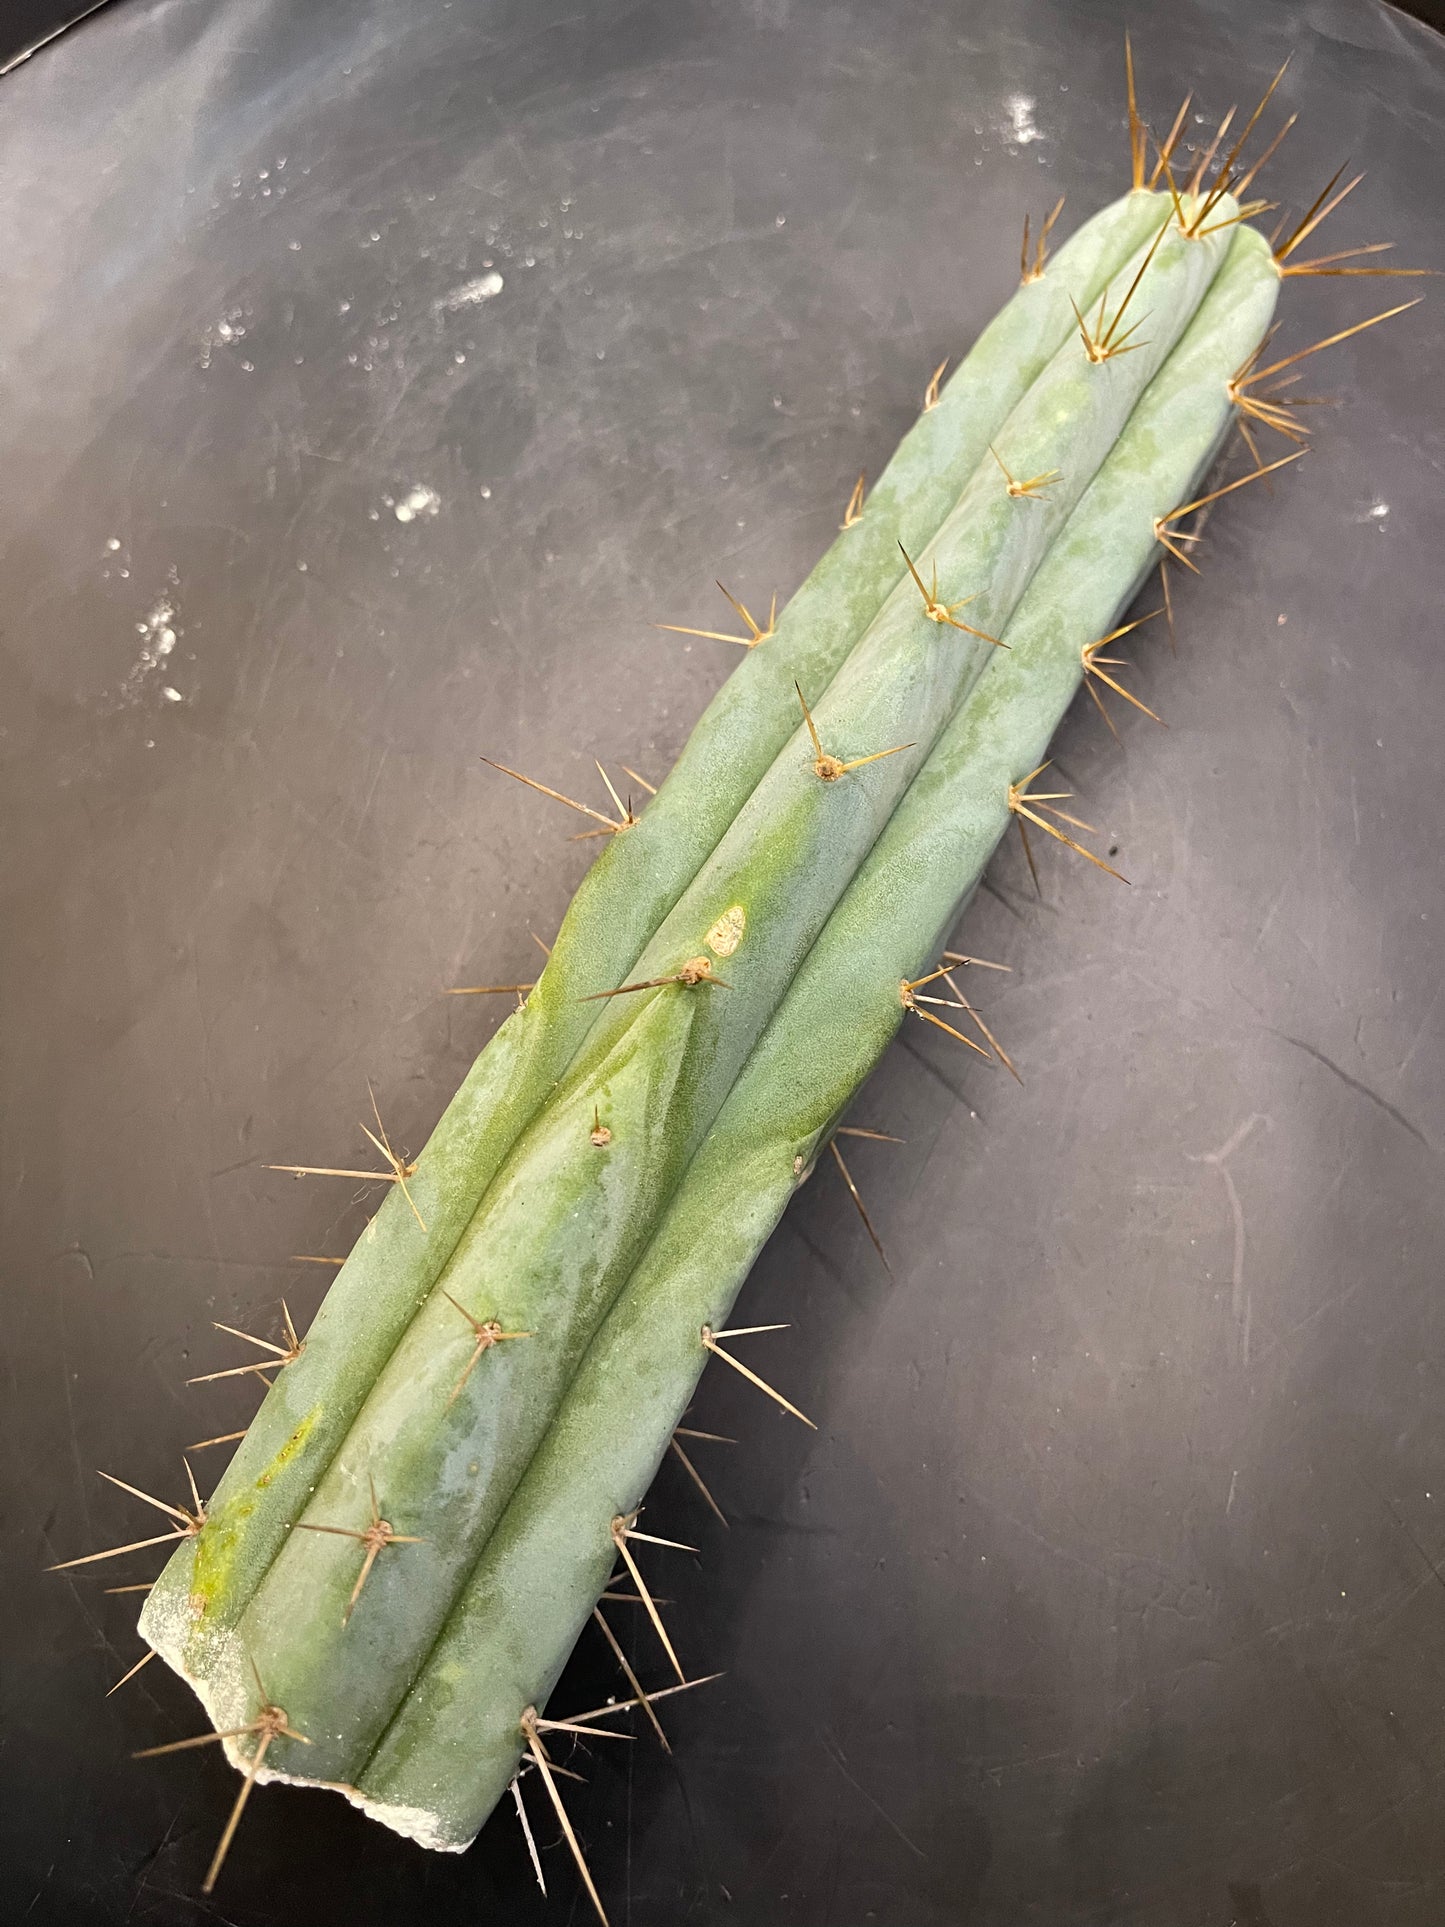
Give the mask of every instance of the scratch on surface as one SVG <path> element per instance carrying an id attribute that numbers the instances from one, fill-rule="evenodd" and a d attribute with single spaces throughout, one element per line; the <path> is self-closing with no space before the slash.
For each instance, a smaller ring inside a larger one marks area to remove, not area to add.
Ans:
<path id="1" fill-rule="evenodd" d="M 1257 951 L 1263 943 L 1265 938 L 1288 888 L 1287 883 L 1276 892 L 1257 933 L 1253 948 Z"/>
<path id="2" fill-rule="evenodd" d="M 1314 1046 L 1303 1040 L 1275 1029 L 1272 1034 L 1309 1056 L 1331 1072 L 1349 1088 L 1370 1101 L 1417 1140 L 1427 1150 L 1432 1148 L 1424 1133 L 1399 1110 L 1367 1085 L 1350 1074 Z"/>
<path id="3" fill-rule="evenodd" d="M 1440 1566 L 1429 1554 L 1391 1501 L 1383 1495 L 1378 1495 L 1397 1528 L 1413 1548 L 1438 1585 L 1445 1590 L 1445 1577 Z"/>
<path id="4" fill-rule="evenodd" d="M 926 1861 L 929 1857 L 907 1834 L 878 1801 L 856 1779 L 847 1768 L 841 1747 L 824 1730 L 818 1729 L 817 1737 L 827 1756 L 850 1786 L 865 1800 L 903 1843 L 919 1858 Z"/>
<path id="5" fill-rule="evenodd" d="M 1397 1076 L 1405 1071 L 1413 1059 L 1442 995 L 1445 991 L 1445 985 L 1438 985 L 1436 990 L 1407 1051 L 1397 1066 Z"/>
<path id="6" fill-rule="evenodd" d="M 1270 1118 L 1255 1112 L 1242 1122 L 1218 1150 L 1204 1154 L 1191 1154 L 1191 1161 L 1209 1165 L 1218 1169 L 1226 1190 L 1233 1226 L 1233 1250 L 1231 1312 L 1236 1324 L 1240 1327 L 1241 1362 L 1246 1368 L 1249 1364 L 1252 1322 L 1252 1294 L 1246 1285 L 1245 1264 L 1247 1245 L 1245 1219 L 1241 1201 L 1228 1166 L 1228 1160 L 1241 1148 L 1258 1124 L 1270 1125 Z M 1231 1483 L 1231 1501 L 1234 1488 Z"/>

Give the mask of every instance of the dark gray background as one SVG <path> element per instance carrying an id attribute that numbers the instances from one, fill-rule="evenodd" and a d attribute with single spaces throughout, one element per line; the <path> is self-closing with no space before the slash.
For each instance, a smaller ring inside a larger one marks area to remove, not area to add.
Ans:
<path id="1" fill-rule="evenodd" d="M 0 91 L 0 415 L 4 1045 L 5 1679 L 2 1916 L 36 1922 L 581 1921 L 586 1903 L 540 1808 L 553 1902 L 540 1902 L 508 1813 L 463 1860 L 424 1855 L 322 1794 L 259 1792 L 213 1904 L 196 1891 L 236 1782 L 211 1753 L 132 1766 L 128 1751 L 198 1729 L 189 1692 L 155 1665 L 111 1701 L 101 1695 L 138 1655 L 133 1601 L 100 1590 L 153 1569 L 143 1556 L 66 1579 L 42 1565 L 152 1528 L 94 1469 L 179 1497 L 181 1445 L 245 1422 L 255 1394 L 182 1382 L 235 1359 L 210 1319 L 274 1330 L 279 1294 L 309 1317 L 326 1279 L 287 1254 L 343 1252 L 365 1216 L 354 1187 L 267 1174 L 268 1159 L 354 1163 L 369 1078 L 394 1137 L 415 1150 L 499 1013 L 442 988 L 530 975 L 589 856 L 566 813 L 484 769 L 483 751 L 599 802 L 592 756 L 660 776 L 731 656 L 646 626 L 717 620 L 716 573 L 756 606 L 797 583 L 828 538 L 860 465 L 876 474 L 942 356 L 959 354 L 1012 286 L 1021 221 L 1067 190 L 1066 228 L 1126 184 L 1119 4 L 506 3 L 130 0 L 62 39 Z M 1445 1890 L 1445 1442 L 1441 1292 L 1440 619 L 1445 559 L 1439 301 L 1323 357 L 1304 387 L 1343 398 L 1300 467 L 1214 516 L 1203 579 L 1179 580 L 1180 653 L 1143 641 L 1136 685 L 1172 726 L 1072 715 L 1058 757 L 1133 888 L 1047 849 L 1041 906 L 1010 842 L 966 926 L 969 946 L 1016 968 L 976 987 L 1026 1080 L 1023 1090 L 915 1027 L 892 1052 L 856 1115 L 909 1141 L 850 1153 L 897 1275 L 885 1278 L 834 1172 L 820 1169 L 765 1255 L 743 1302 L 750 1321 L 791 1320 L 766 1365 L 822 1426 L 816 1438 L 711 1373 L 698 1418 L 742 1443 L 698 1450 L 735 1527 L 725 1536 L 670 1467 L 653 1504 L 704 1557 L 656 1555 L 684 1659 L 729 1677 L 670 1713 L 677 1753 L 599 1748 L 574 1808 L 617 1924 L 1361 1927 L 1439 1922 Z M 1209 127 L 1295 53 L 1279 102 L 1302 115 L 1269 184 L 1298 209 L 1347 154 L 1369 174 L 1320 244 L 1393 238 L 1412 262 L 1441 264 L 1443 46 L 1397 13 L 1354 2 L 1231 4 L 1132 10 L 1144 108 L 1162 126 L 1191 86 Z M 1327 280 L 1286 285 L 1282 353 L 1424 284 Z M 588 1642 L 558 1703 L 588 1704 L 614 1683 Z M 423 484 L 437 512 L 399 523 L 394 504 Z M 455 290 L 496 271 L 502 292 L 464 303 Z"/>

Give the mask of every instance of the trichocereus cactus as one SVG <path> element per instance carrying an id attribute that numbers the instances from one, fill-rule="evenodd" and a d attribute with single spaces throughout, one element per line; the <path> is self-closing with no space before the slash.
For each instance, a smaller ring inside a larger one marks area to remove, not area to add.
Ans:
<path id="1" fill-rule="evenodd" d="M 1278 251 L 1250 227 L 1240 146 L 1177 187 L 1166 140 L 1149 181 L 1130 85 L 1134 187 L 1048 258 L 1048 221 L 1013 297 L 925 408 L 869 496 L 857 487 L 835 542 L 790 603 L 763 627 L 748 617 L 747 652 L 642 815 L 625 810 L 574 901 L 539 980 L 498 1030 L 414 1164 L 397 1158 L 376 1121 L 392 1189 L 340 1271 L 305 1339 L 269 1348 L 276 1378 L 209 1504 L 174 1509 L 176 1547 L 140 1615 L 143 1638 L 195 1687 L 244 1785 L 206 1883 L 213 1882 L 248 1790 L 259 1778 L 328 1785 L 423 1845 L 463 1849 L 528 1761 L 553 1801 L 601 1913 L 551 1769 L 547 1733 L 585 1730 L 655 1698 L 626 1667 L 633 1697 L 593 1714 L 552 1720 L 542 1710 L 620 1557 L 682 1686 L 687 1678 L 632 1552 L 640 1503 L 711 1356 L 754 1374 L 726 1348 L 728 1312 L 758 1252 L 906 1015 L 932 1021 L 940 983 L 954 1020 L 975 1016 L 938 956 L 1012 817 L 1088 855 L 1056 791 L 1034 789 L 1053 731 L 1087 677 L 1126 695 L 1099 653 L 1164 549 L 1187 561 L 1180 519 L 1201 505 L 1202 478 L 1241 411 L 1299 440 L 1298 426 L 1256 368 L 1290 252 L 1329 208 L 1322 199 Z"/>

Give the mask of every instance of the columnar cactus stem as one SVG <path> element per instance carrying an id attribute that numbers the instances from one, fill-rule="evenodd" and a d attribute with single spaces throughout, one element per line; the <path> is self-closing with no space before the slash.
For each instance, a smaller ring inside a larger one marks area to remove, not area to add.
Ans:
<path id="1" fill-rule="evenodd" d="M 389 1192 L 302 1341 L 289 1323 L 284 1348 L 234 1330 L 269 1357 L 203 1376 L 278 1375 L 209 1506 L 169 1507 L 176 1549 L 141 1613 L 142 1635 L 195 1686 L 245 1784 L 279 1778 L 328 1785 L 426 1846 L 464 1848 L 529 1756 L 580 1859 L 544 1739 L 550 1731 L 606 1736 L 593 1715 L 542 1717 L 568 1654 L 620 1558 L 678 1683 L 652 1694 L 623 1662 L 635 1700 L 662 1735 L 652 1702 L 690 1685 L 686 1640 L 666 1628 L 633 1545 L 678 1543 L 637 1527 L 645 1490 L 670 1446 L 722 1517 L 675 1435 L 703 1368 L 719 1357 L 808 1427 L 815 1421 L 722 1342 L 780 1328 L 726 1326 L 737 1291 L 795 1189 L 829 1147 L 862 1209 L 835 1140 L 845 1109 L 909 1012 L 1015 1070 L 954 983 L 942 943 L 1012 819 L 1043 832 L 1115 877 L 1057 787 L 1039 789 L 1051 735 L 1083 681 L 1158 717 L 1111 672 L 1124 609 L 1165 552 L 1190 563 L 1181 517 L 1242 484 L 1201 493 L 1202 479 L 1238 413 L 1297 435 L 1287 399 L 1248 391 L 1288 363 L 1254 373 L 1283 271 L 1231 190 L 1241 139 L 1206 187 L 1207 157 L 1181 192 L 1169 168 L 1184 109 L 1159 159 L 1169 193 L 1155 195 L 1129 72 L 1134 190 L 1047 257 L 1056 208 L 1022 261 L 1022 285 L 945 387 L 935 371 L 919 417 L 870 495 L 859 477 L 835 541 L 800 591 L 763 626 L 730 594 L 747 634 L 684 630 L 742 644 L 745 652 L 647 808 L 599 818 L 603 843 L 538 981 L 493 1038 L 417 1160 L 401 1160 L 375 1118 Z M 984 1043 L 928 1009 L 942 979 Z"/>
<path id="2" fill-rule="evenodd" d="M 210 1630 L 233 1624 L 268 1571 L 310 1491 L 340 1448 L 363 1400 L 452 1255 L 502 1161 L 563 1076 L 599 1013 L 582 995 L 651 973 L 633 969 L 639 954 L 702 866 L 799 723 L 795 683 L 818 699 L 905 574 L 899 543 L 925 550 L 1013 407 L 1026 395 L 1072 329 L 1072 307 L 1093 303 L 1158 229 L 1171 207 L 1167 197 L 1132 193 L 1095 216 L 1057 252 L 1044 274 L 1020 287 L 903 441 L 866 501 L 777 619 L 776 632 L 746 655 L 708 707 L 666 783 L 636 823 L 610 838 L 570 907 L 541 978 L 484 1050 L 408 1174 L 407 1195 L 394 1186 L 348 1258 L 308 1334 L 306 1355 L 280 1376 L 212 1498 L 213 1526 L 199 1559 L 173 1563 L 157 1592 L 152 1611 L 188 1628 L 189 1666 L 204 1672 Z"/>
<path id="3" fill-rule="evenodd" d="M 353 1780 L 434 1641 L 597 1328 L 809 948 L 987 660 L 1009 654 L 994 641 L 1141 397 L 1195 313 L 1229 247 L 1229 235 L 1192 239 L 1164 221 L 1125 269 L 1117 302 L 1101 297 L 1097 340 L 1066 339 L 996 433 L 1024 473 L 1057 474 L 1045 497 L 1018 499 L 987 452 L 923 556 L 920 577 L 906 573 L 737 814 L 634 964 L 629 984 L 588 986 L 599 1005 L 591 1031 L 562 1084 L 507 1156 L 443 1272 L 369 1388 L 340 1451 L 320 1475 L 237 1625 L 236 1640 L 292 1713 L 327 1708 L 304 1769 L 319 1778 Z M 375 1528 L 366 1482 L 373 1479 L 384 1514 L 415 1542 L 405 1558 L 377 1560 L 358 1599 L 353 1537 Z M 473 1318 L 534 1334 L 525 1342 L 492 1349 L 453 1398 L 472 1340 L 458 1325 L 458 1304 Z M 720 926 L 729 932 L 725 980 L 705 942 Z M 977 629 L 951 615 L 954 584 L 967 590 Z M 1136 300 L 1150 337 L 1120 350 Z M 599 1115 L 612 1135 L 601 1157 L 591 1141 Z M 283 1742 L 275 1757 L 283 1771 L 294 1764 Z"/>
<path id="4" fill-rule="evenodd" d="M 898 983 L 921 978 L 1009 822 L 1008 790 L 1044 757 L 1049 738 L 1080 685 L 1086 644 L 1108 632 L 1158 557 L 1154 521 L 1191 492 L 1234 417 L 1226 383 L 1267 330 L 1279 284 L 1262 239 L 1243 228 L 1188 333 L 1149 388 L 1031 582 L 984 673 L 963 701 L 805 960 L 676 1191 L 656 1233 L 602 1326 L 418 1677 L 355 1783 L 367 1810 L 434 1845 L 464 1846 L 505 1788 L 521 1750 L 520 1711 L 546 1699 L 612 1565 L 610 1519 L 643 1495 L 709 1356 L 706 1333 L 721 1326 L 755 1256 L 902 1019 Z"/>

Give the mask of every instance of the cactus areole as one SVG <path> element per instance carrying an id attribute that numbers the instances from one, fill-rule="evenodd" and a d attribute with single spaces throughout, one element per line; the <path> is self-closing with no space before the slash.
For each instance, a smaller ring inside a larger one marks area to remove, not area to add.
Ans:
<path id="1" fill-rule="evenodd" d="M 175 1547 L 141 1610 L 142 1637 L 194 1687 L 244 1785 L 206 1885 L 212 1884 L 250 1786 L 275 1779 L 330 1786 L 393 1829 L 433 1849 L 463 1850 L 519 1778 L 551 1803 L 601 1915 L 548 1750 L 548 1734 L 613 1731 L 629 1709 L 662 1733 L 656 1702 L 690 1685 L 685 1631 L 666 1624 L 649 1591 L 639 1509 L 707 1364 L 718 1358 L 805 1424 L 729 1317 L 739 1290 L 797 1186 L 835 1142 L 850 1103 L 904 1020 L 921 1020 L 1014 1069 L 953 976 L 944 944 L 1005 830 L 1017 820 L 1030 866 L 1059 844 L 1116 876 L 1045 771 L 1051 737 L 1082 685 L 1122 718 L 1124 611 L 1166 554 L 1191 567 L 1190 513 L 1268 469 L 1251 427 L 1304 439 L 1261 357 L 1288 256 L 1320 212 L 1275 250 L 1252 228 L 1241 148 L 1176 183 L 1167 140 L 1151 178 L 1130 80 L 1134 188 L 1049 253 L 1053 214 L 1023 261 L 1022 284 L 946 382 L 930 382 L 921 414 L 870 491 L 859 478 L 835 541 L 790 601 L 763 624 L 738 603 L 744 649 L 663 785 L 638 816 L 620 804 L 541 973 L 481 1054 L 414 1164 L 398 1158 L 375 1119 L 388 1190 L 304 1338 L 265 1348 L 274 1379 L 208 1505 L 173 1509 Z M 638 1677 L 602 1618 L 630 1696 L 583 1715 L 548 1706 L 566 1660 L 617 1570 L 656 1631 L 656 1663 Z M 1254 467 L 1211 491 L 1204 478 L 1237 421 Z"/>

